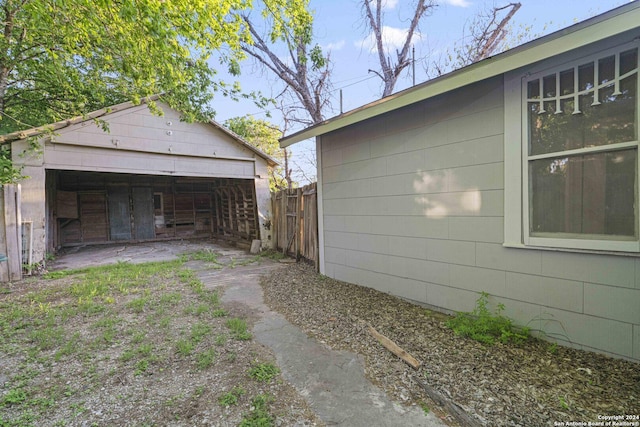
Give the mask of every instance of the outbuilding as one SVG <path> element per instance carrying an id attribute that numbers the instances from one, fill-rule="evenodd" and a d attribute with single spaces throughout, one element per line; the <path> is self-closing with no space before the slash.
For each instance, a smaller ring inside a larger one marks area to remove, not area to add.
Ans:
<path id="1" fill-rule="evenodd" d="M 638 141 L 639 108 L 638 81 L 640 34 L 640 3 L 634 2 L 482 61 L 343 114 L 284 138 L 283 147 L 315 136 L 317 145 L 320 272 L 330 277 L 378 289 L 444 311 L 472 311 L 480 292 L 488 292 L 492 304 L 504 303 L 506 315 L 538 332 L 543 337 L 567 345 L 640 361 L 640 195 Z"/>
<path id="2" fill-rule="evenodd" d="M 79 118 L 2 136 L 0 142 L 11 145 L 14 164 L 24 166 L 23 174 L 29 178 L 22 180 L 17 191 L 5 185 L 3 228 L 6 253 L 12 252 L 6 245 L 15 240 L 10 226 L 17 226 L 18 241 L 23 253 L 21 260 L 9 258 L 9 267 L 0 262 L 0 272 L 5 280 L 15 277 L 16 265 L 40 262 L 60 248 L 80 245 L 213 236 L 239 241 L 261 240 L 266 247 L 270 240 L 270 202 L 268 168 L 277 165 L 276 161 L 216 122 L 188 123 L 181 121 L 181 114 L 162 102 L 154 101 L 163 115 L 153 114 L 144 100 L 139 106 L 129 102 L 100 110 Z"/>

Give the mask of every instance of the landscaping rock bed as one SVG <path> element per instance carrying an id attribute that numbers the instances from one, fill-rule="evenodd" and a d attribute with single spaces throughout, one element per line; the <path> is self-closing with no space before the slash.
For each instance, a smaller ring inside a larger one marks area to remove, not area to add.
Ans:
<path id="1" fill-rule="evenodd" d="M 501 426 L 545 426 L 560 422 L 597 422 L 602 415 L 640 415 L 640 364 L 555 345 L 541 340 L 531 339 L 522 344 L 503 344 L 485 345 L 457 335 L 444 324 L 450 317 L 371 289 L 334 280 L 318 274 L 309 264 L 297 263 L 276 270 L 262 281 L 266 303 L 311 336 L 332 348 L 346 349 L 363 355 L 366 361 L 366 375 L 400 402 L 438 408 L 428 397 L 419 383 L 423 383 L 462 408 L 480 425 Z M 385 348 L 367 331 L 369 324 L 423 363 L 416 371 Z M 454 426 L 458 422 L 451 416 L 442 416 Z"/>

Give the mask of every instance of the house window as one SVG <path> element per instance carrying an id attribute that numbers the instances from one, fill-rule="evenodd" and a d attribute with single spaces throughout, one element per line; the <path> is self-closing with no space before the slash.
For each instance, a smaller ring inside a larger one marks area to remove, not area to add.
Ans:
<path id="1" fill-rule="evenodd" d="M 638 47 L 627 47 L 582 60 L 573 64 L 527 77 L 523 84 L 524 116 L 523 145 L 523 197 L 524 243 L 532 245 L 605 250 L 639 251 L 638 178 Z"/>

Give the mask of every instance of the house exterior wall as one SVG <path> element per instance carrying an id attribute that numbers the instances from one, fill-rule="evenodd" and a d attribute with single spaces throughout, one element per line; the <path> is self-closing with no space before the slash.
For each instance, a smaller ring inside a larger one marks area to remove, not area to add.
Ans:
<path id="1" fill-rule="evenodd" d="M 322 272 L 330 277 L 370 287 L 446 311 L 471 311 L 481 291 L 489 292 L 492 301 L 505 303 L 505 314 L 521 324 L 543 332 L 543 337 L 571 346 L 593 350 L 640 361 L 640 260 L 630 257 L 504 247 L 504 133 L 505 125 L 503 79 L 499 76 L 324 135 L 318 141 L 320 165 Z"/>
<path id="2" fill-rule="evenodd" d="M 22 206 L 23 220 L 33 221 L 33 262 L 40 262 L 46 258 L 46 209 L 45 170 L 66 170 L 194 177 L 236 178 L 255 180 L 261 239 L 268 247 L 268 231 L 264 226 L 264 220 L 270 218 L 269 190 L 266 160 L 241 145 L 230 136 L 208 124 L 180 122 L 178 113 L 167 106 L 160 104 L 165 116 L 154 116 L 145 104 L 104 116 L 104 121 L 109 124 L 107 133 L 91 120 L 59 130 L 54 135 L 41 138 L 39 142 L 42 151 L 26 156 L 22 155 L 29 145 L 26 141 L 20 140 L 12 143 L 13 161 L 24 166 L 23 175 L 29 177 L 22 181 Z"/>

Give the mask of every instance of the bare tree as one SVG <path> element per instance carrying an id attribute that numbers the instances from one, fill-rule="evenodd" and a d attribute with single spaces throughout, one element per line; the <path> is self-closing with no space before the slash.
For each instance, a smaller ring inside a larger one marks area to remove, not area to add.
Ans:
<path id="1" fill-rule="evenodd" d="M 498 7 L 493 7 L 489 10 L 478 13 L 465 27 L 464 31 L 465 35 L 462 45 L 455 46 L 452 52 L 449 52 L 445 60 L 434 61 L 429 68 L 435 70 L 435 75 L 441 75 L 448 71 L 466 66 L 494 55 L 506 49 L 506 40 L 510 33 L 509 23 L 515 14 L 521 7 L 521 3 L 517 2 Z"/>
<path id="2" fill-rule="evenodd" d="M 384 81 L 384 86 L 382 97 L 386 97 L 392 93 L 400 73 L 411 64 L 409 54 L 412 41 L 421 19 L 426 16 L 437 6 L 433 0 L 418 0 L 403 44 L 401 50 L 396 50 L 396 61 L 392 62 L 391 58 L 384 45 L 383 32 L 383 12 L 384 0 L 362 0 L 362 4 L 366 25 L 371 31 L 375 41 L 381 68 L 381 72 L 370 70 L 378 75 Z"/>
<path id="3" fill-rule="evenodd" d="M 260 33 L 259 27 L 254 24 L 249 15 L 242 16 L 251 37 L 241 45 L 244 51 L 285 83 L 285 89 L 279 96 L 289 94 L 301 104 L 302 115 L 297 110 L 289 117 L 293 121 L 306 125 L 317 123 L 324 119 L 323 110 L 330 104 L 330 61 L 328 56 L 324 56 L 321 49 L 318 45 L 312 46 L 312 21 L 310 12 L 306 11 L 306 15 L 292 15 L 287 25 L 277 22 L 271 23 L 271 29 L 264 35 Z M 276 52 L 276 43 L 283 43 L 287 53 L 287 59 L 281 58 Z M 268 7 L 263 15 L 270 19 L 282 19 L 280 15 L 273 13 L 273 7 Z"/>
<path id="4" fill-rule="evenodd" d="M 521 3 L 510 3 L 501 7 L 493 7 L 490 11 L 479 14 L 469 27 L 470 33 L 470 40 L 468 43 L 468 49 L 464 52 L 465 56 L 461 58 L 466 65 L 485 59 L 500 51 L 500 47 L 508 33 L 507 25 L 521 6 Z M 499 15 L 506 13 L 500 21 Z"/>

